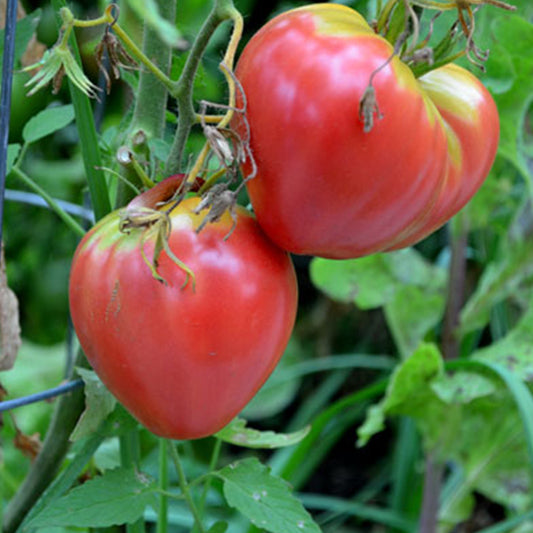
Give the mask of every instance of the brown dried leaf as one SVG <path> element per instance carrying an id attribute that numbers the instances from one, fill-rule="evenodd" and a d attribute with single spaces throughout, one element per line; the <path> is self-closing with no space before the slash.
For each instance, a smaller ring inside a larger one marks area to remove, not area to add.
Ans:
<path id="1" fill-rule="evenodd" d="M 20 451 L 28 458 L 33 461 L 41 450 L 42 444 L 39 433 L 36 433 L 32 435 L 26 435 L 17 429 L 17 431 L 14 440 L 14 446 Z"/>
<path id="2" fill-rule="evenodd" d="M 20 329 L 18 301 L 14 293 L 8 288 L 3 247 L 3 245 L 0 254 L 0 344 L 1 348 L 0 355 L 0 370 L 8 370 L 12 368 L 14 364 L 16 356 L 21 345 L 21 333 Z"/>

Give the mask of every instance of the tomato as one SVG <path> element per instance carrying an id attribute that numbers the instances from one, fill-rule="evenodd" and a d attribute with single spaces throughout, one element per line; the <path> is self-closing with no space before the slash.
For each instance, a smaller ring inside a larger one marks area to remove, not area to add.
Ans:
<path id="1" fill-rule="evenodd" d="M 410 68 L 396 56 L 387 63 L 393 52 L 392 45 L 373 31 L 359 14 L 346 6 L 331 4 L 315 4 L 285 12 L 267 23 L 246 45 L 236 67 L 236 73 L 246 96 L 246 127 L 242 113 L 237 113 L 232 125 L 243 140 L 248 137 L 257 168 L 257 175 L 246 184 L 259 223 L 274 242 L 290 252 L 336 258 L 349 258 L 411 245 L 434 231 L 462 208 L 482 184 L 493 164 L 499 137 L 499 119 L 493 99 L 481 83 L 465 69 L 451 63 L 416 79 Z M 371 80 L 378 108 L 374 110 L 374 125 L 366 132 L 359 105 Z M 253 168 L 249 158 L 243 169 L 244 176 L 250 175 Z"/>
<path id="2" fill-rule="evenodd" d="M 158 202 L 169 197 L 168 181 L 134 199 L 128 208 L 114 212 L 100 221 L 81 241 L 73 259 L 69 290 L 72 319 L 81 345 L 89 361 L 105 385 L 138 420 L 155 434 L 174 439 L 192 439 L 207 436 L 219 430 L 235 417 L 266 380 L 284 351 L 293 327 L 297 304 L 297 284 L 290 257 L 267 239 L 250 213 L 243 208 L 236 207 L 236 225 L 229 214 L 197 231 L 207 212 L 195 213 L 200 201 L 197 197 L 186 199 L 172 209 L 166 219 Z M 163 236 L 169 228 L 168 243 L 173 259 L 163 247 L 152 265 L 158 239 L 157 224 L 170 220 L 170 226 L 161 225 Z M 182 261 L 195 275 L 191 278 L 177 261 Z"/>

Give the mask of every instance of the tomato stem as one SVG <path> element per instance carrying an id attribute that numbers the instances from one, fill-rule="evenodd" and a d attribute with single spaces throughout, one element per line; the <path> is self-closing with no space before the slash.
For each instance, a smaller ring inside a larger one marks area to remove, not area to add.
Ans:
<path id="1" fill-rule="evenodd" d="M 156 533 L 168 533 L 168 498 L 167 493 L 169 485 L 168 468 L 168 440 L 161 438 L 159 440 L 159 481 L 160 495 Z"/>
<path id="2" fill-rule="evenodd" d="M 226 116 L 222 119 L 220 128 L 226 126 L 231 119 L 232 109 L 235 104 L 235 86 L 231 73 L 233 66 L 236 50 L 242 34 L 243 20 L 241 15 L 234 5 L 232 0 L 215 0 L 214 5 L 198 34 L 194 42 L 180 77 L 174 85 L 170 92 L 177 100 L 179 116 L 178 126 L 167 164 L 166 173 L 170 175 L 179 172 L 186 142 L 192 127 L 196 122 L 197 117 L 193 103 L 193 84 L 200 61 L 211 37 L 220 24 L 230 18 L 233 22 L 233 32 L 223 60 L 221 65 L 225 65 L 227 69 L 221 68 L 227 81 L 229 89 L 229 104 Z M 201 167 L 203 161 L 194 166 Z"/>
<path id="3" fill-rule="evenodd" d="M 178 477 L 180 487 L 183 494 L 195 521 L 195 524 L 199 533 L 206 533 L 201 516 L 190 491 L 188 482 L 181 461 L 177 444 L 169 440 L 169 446 L 171 455 Z"/>

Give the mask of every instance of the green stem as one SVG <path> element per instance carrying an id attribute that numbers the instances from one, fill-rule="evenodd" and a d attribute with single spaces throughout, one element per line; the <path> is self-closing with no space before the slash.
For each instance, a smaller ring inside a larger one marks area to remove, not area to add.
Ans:
<path id="1" fill-rule="evenodd" d="M 114 24 L 113 30 L 135 58 L 141 62 L 156 79 L 167 89 L 171 89 L 173 85 L 171 80 L 166 73 L 167 68 L 159 69 L 160 65 L 164 67 L 164 63 L 160 63 L 156 60 L 149 58 L 153 57 L 148 50 L 144 47 L 146 40 L 143 38 L 143 44 L 144 52 L 136 45 L 122 28 L 118 24 Z M 162 15 L 169 20 L 174 20 L 166 16 L 165 11 L 168 12 L 168 8 L 174 9 L 174 17 L 175 15 L 175 2 L 170 1 L 158 3 Z M 152 34 L 149 38 L 150 40 L 157 35 L 155 31 L 149 28 L 145 28 L 145 35 Z M 168 50 L 170 54 L 170 48 L 166 45 L 158 38 L 157 42 L 161 50 Z M 156 53 L 160 50 L 153 49 Z M 141 69 L 141 75 L 145 71 Z"/>
<path id="2" fill-rule="evenodd" d="M 52 197 L 17 166 L 14 166 L 11 170 L 11 174 L 13 174 L 47 202 L 50 207 L 67 226 L 77 235 L 82 238 L 86 233 L 82 226 L 72 217 L 62 209 Z"/>
<path id="3" fill-rule="evenodd" d="M 209 473 L 213 472 L 216 468 L 219 460 L 223 441 L 219 438 L 215 438 L 215 442 L 213 448 L 211 459 L 209 466 Z M 200 513 L 203 513 L 207 497 L 211 484 L 212 478 L 211 474 L 207 479 L 204 487 L 200 501 L 199 507 Z"/>
<path id="4" fill-rule="evenodd" d="M 168 441 L 165 439 L 159 439 L 159 488 L 161 489 L 156 533 L 168 533 L 168 500 L 169 496 L 167 494 L 169 484 L 168 473 Z"/>
<path id="5" fill-rule="evenodd" d="M 209 473 L 205 482 L 198 506 L 198 511 L 200 515 L 203 515 L 205 507 L 206 500 L 210 489 L 213 477 L 211 474 L 215 469 L 218 463 L 222 446 L 223 441 L 220 439 L 215 437 L 215 440 L 213 448 L 210 462 L 209 467 Z M 195 523 L 195 527 L 192 529 L 192 533 L 197 533 L 199 530 Z"/>
<path id="6" fill-rule="evenodd" d="M 84 166 L 96 220 L 101 218 L 111 211 L 111 205 L 105 177 L 101 169 L 102 165 L 98 139 L 94 122 L 91 104 L 88 97 L 69 81 L 70 94 L 74 108 Z M 69 45 L 77 61 L 81 66 L 81 59 L 75 38 L 72 34 L 69 39 Z M 53 7 L 57 11 L 66 6 L 65 0 L 52 0 Z"/>
<path id="7" fill-rule="evenodd" d="M 206 533 L 202 521 L 199 511 L 192 497 L 192 495 L 189 489 L 189 485 L 181 462 L 176 443 L 170 443 L 170 448 L 171 456 L 175 466 L 179 481 L 180 487 L 191 512 L 194 518 L 197 528 L 200 533 Z"/>
<path id="8" fill-rule="evenodd" d="M 120 436 L 120 447 L 121 463 L 123 467 L 129 467 L 133 466 L 136 470 L 139 470 L 140 456 L 140 449 L 139 430 L 135 429 Z M 126 533 L 145 533 L 145 527 L 144 520 L 142 517 L 135 522 L 126 526 Z"/>
<path id="9" fill-rule="evenodd" d="M 148 25 L 145 25 L 143 37 L 143 52 L 158 69 L 169 83 L 164 83 L 162 77 L 152 72 L 141 70 L 140 75 L 138 93 L 132 123 L 132 129 L 133 135 L 138 128 L 143 130 L 148 139 L 163 137 L 165 126 L 168 90 L 171 86 L 170 80 L 167 75 L 170 71 L 171 61 L 171 48 L 163 43 L 155 30 Z M 160 0 L 158 6 L 161 16 L 166 19 L 173 22 L 176 17 L 176 1 Z"/>
<path id="10" fill-rule="evenodd" d="M 235 10 L 232 0 L 215 0 L 214 6 L 202 26 L 192 46 L 180 77 L 174 84 L 170 94 L 176 98 L 179 115 L 179 121 L 166 170 L 168 176 L 179 172 L 184 150 L 190 131 L 196 120 L 193 98 L 193 84 L 201 60 L 211 37 L 220 24 L 231 17 Z"/>
<path id="11" fill-rule="evenodd" d="M 143 51 L 140 50 L 120 27 L 114 26 L 114 31 L 137 59 L 141 60 L 148 70 L 141 69 L 138 89 L 133 116 L 129 131 L 130 144 L 141 130 L 146 140 L 164 137 L 168 91 L 172 84 L 168 76 L 171 64 L 171 48 L 162 42 L 156 31 L 145 24 L 143 36 Z M 157 0 L 157 5 L 162 17 L 173 22 L 176 15 L 176 0 Z M 133 197 L 131 189 L 119 181 L 117 192 L 116 207 L 122 207 Z M 120 173 L 127 181 L 139 187 L 142 185 L 136 173 L 124 168 Z"/>

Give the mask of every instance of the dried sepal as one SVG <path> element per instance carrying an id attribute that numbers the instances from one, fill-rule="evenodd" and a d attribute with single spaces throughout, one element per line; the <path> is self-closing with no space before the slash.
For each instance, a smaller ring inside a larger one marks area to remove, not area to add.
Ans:
<path id="1" fill-rule="evenodd" d="M 131 69 L 138 69 L 138 64 L 131 56 L 116 37 L 110 30 L 112 26 L 107 24 L 103 37 L 95 49 L 95 60 L 99 69 L 103 74 L 106 81 L 106 92 L 109 94 L 111 87 L 111 78 L 104 61 L 104 54 L 107 53 L 107 57 L 110 69 L 115 80 L 120 79 L 120 68 Z"/>
<path id="2" fill-rule="evenodd" d="M 168 286 L 168 282 L 157 271 L 160 254 L 164 251 L 171 260 L 181 269 L 186 273 L 186 279 L 180 289 L 184 289 L 191 280 L 193 292 L 195 289 L 195 276 L 193 271 L 182 261 L 177 257 L 171 249 L 168 243 L 171 232 L 171 219 L 167 212 L 154 209 L 147 207 L 127 207 L 120 212 L 119 230 L 124 233 L 128 234 L 133 230 L 139 230 L 143 231 L 140 242 L 140 250 L 143 260 L 150 270 L 154 279 Z M 145 245 L 147 241 L 155 238 L 155 243 L 152 257 L 148 257 L 145 250 Z"/>

